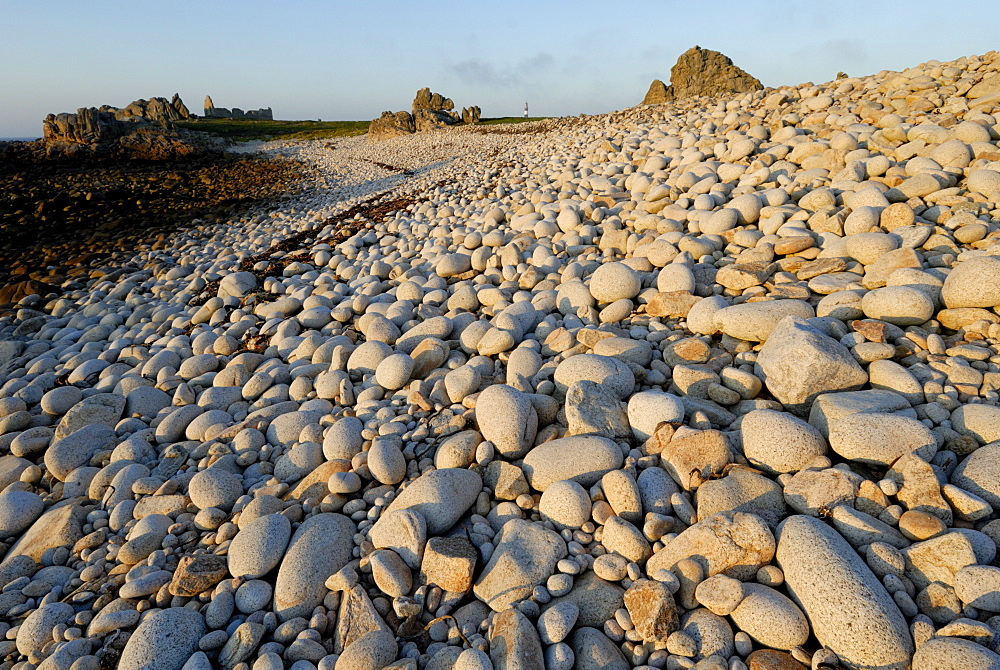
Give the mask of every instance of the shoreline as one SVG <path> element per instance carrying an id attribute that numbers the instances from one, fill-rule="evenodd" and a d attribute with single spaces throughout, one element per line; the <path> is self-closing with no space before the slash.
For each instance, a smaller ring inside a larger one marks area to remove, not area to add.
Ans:
<path id="1" fill-rule="evenodd" d="M 17 298 L 10 285 L 30 280 L 55 287 L 79 278 L 111 256 L 128 256 L 129 249 L 162 244 L 164 236 L 180 228 L 196 226 L 201 222 L 227 219 L 292 196 L 302 182 L 304 165 L 240 153 L 177 162 L 48 160 L 28 161 L 0 170 L 0 185 L 7 197 L 0 206 L 0 227 L 4 238 L 0 248 L 0 297 Z"/>

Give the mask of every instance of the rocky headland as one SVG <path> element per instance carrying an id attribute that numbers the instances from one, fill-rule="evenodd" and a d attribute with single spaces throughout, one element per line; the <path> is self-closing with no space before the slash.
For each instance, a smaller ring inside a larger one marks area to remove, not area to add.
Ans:
<path id="1" fill-rule="evenodd" d="M 980 670 L 1000 667 L 1000 465 L 1000 53 L 824 83 L 678 98 L 610 114 L 503 127 L 458 127 L 370 143 L 364 138 L 254 145 L 312 166 L 305 191 L 279 206 L 171 232 L 156 247 L 128 250 L 66 290 L 25 296 L 0 322 L 0 668 L 355 670 L 787 669 Z"/>
<path id="2" fill-rule="evenodd" d="M 193 117 L 177 94 L 169 101 L 165 98 L 138 100 L 125 107 L 81 108 L 76 114 L 52 114 L 43 119 L 43 138 L 37 141 L 0 143 L 0 268 L 0 304 L 14 304 L 27 295 L 61 291 L 105 265 L 111 256 L 161 244 L 165 235 L 194 222 L 216 221 L 266 206 L 293 195 L 307 168 L 296 162 L 231 152 L 226 143 L 208 134 L 178 129 L 172 122 Z"/>

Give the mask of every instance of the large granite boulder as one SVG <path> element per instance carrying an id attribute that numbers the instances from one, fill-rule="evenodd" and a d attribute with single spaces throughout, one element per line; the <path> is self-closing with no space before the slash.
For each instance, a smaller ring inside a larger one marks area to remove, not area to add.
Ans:
<path id="1" fill-rule="evenodd" d="M 379 142 L 403 135 L 411 134 L 415 132 L 414 120 L 410 113 L 404 111 L 396 112 L 384 111 L 380 118 L 373 120 L 370 124 L 368 132 L 368 142 Z"/>
<path id="2" fill-rule="evenodd" d="M 764 88 L 759 80 L 733 64 L 732 60 L 720 52 L 703 49 L 696 45 L 682 54 L 671 69 L 671 83 L 669 87 L 659 80 L 653 81 L 642 103 L 647 104 L 663 103 L 695 96 L 723 96 Z"/>

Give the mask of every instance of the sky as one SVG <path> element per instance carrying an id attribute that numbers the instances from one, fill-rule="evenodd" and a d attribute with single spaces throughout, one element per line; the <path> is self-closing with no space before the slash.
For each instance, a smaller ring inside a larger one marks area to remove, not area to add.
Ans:
<path id="1" fill-rule="evenodd" d="M 1000 48 L 995 25 L 983 0 L 914 0 L 904 3 L 841 0 L 825 3 L 802 0 L 616 0 L 461 2 L 290 0 L 176 0 L 169 2 L 102 0 L 99 4 L 61 0 L 0 0 L 0 137 L 39 137 L 44 115 L 106 104 L 122 107 L 135 99 L 179 93 L 192 112 L 201 113 L 204 96 L 211 95 L 217 107 L 272 107 L 276 119 L 369 120 L 385 110 L 408 110 L 417 89 L 426 86 L 453 99 L 457 107 L 479 104 L 484 117 L 520 115 L 527 100 L 532 117 L 604 113 L 639 104 L 654 77 L 666 81 L 677 56 L 693 45 L 720 51 L 767 86 L 827 82 L 841 70 L 853 76 L 907 68 L 929 60 L 945 61 Z"/>

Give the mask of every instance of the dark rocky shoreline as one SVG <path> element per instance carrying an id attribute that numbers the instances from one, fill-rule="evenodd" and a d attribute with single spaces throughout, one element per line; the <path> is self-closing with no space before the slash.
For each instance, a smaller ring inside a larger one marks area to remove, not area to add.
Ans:
<path id="1" fill-rule="evenodd" d="M 204 156 L 182 161 L 51 160 L 43 157 L 40 142 L 0 142 L 0 304 L 17 302 L 22 296 L 41 291 L 57 294 L 64 283 L 84 279 L 117 252 L 131 254 L 143 245 L 156 246 L 165 244 L 171 232 L 199 220 L 209 222 L 235 217 L 251 209 L 264 207 L 297 193 L 309 169 L 295 161 L 270 159 L 250 154 L 226 154 Z"/>

